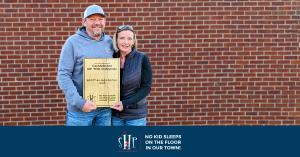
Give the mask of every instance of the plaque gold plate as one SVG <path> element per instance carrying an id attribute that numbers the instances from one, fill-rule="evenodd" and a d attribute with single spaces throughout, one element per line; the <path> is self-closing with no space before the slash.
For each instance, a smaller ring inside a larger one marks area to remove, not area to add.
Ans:
<path id="1" fill-rule="evenodd" d="M 93 59 L 87 58 L 89 59 L 84 59 L 83 72 L 83 97 L 86 99 L 91 101 L 95 103 L 97 107 L 109 107 L 113 106 L 114 103 L 120 101 L 120 62 L 119 58 L 101 58 Z"/>

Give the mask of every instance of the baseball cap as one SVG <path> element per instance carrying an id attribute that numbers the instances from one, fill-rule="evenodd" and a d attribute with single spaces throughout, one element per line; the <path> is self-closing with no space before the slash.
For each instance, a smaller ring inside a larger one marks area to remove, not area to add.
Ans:
<path id="1" fill-rule="evenodd" d="M 103 10 L 102 7 L 101 7 L 97 5 L 91 5 L 89 6 L 88 6 L 84 12 L 83 18 L 86 18 L 91 15 L 95 14 L 99 14 L 105 17 L 106 17 L 106 15 Z"/>

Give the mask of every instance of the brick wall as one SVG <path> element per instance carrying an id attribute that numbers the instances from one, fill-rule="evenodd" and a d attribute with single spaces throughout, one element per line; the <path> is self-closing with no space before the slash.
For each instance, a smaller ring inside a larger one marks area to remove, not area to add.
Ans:
<path id="1" fill-rule="evenodd" d="M 86 6 L 94 3 L 102 6 L 109 15 L 107 19 L 108 23 L 106 31 L 109 35 L 113 34 L 116 25 L 129 24 L 134 26 L 138 33 L 139 49 L 148 53 L 152 63 L 154 75 L 153 87 L 149 99 L 149 125 L 300 125 L 300 119 L 300 0 L 294 0 L 149 0 L 120 0 L 113 2 L 106 0 L 75 1 L 71 0 L 1 0 L 0 9 L 0 125 L 65 125 L 65 102 L 63 94 L 58 88 L 56 80 L 57 65 L 61 47 L 68 36 L 72 34 L 81 24 L 81 15 Z"/>

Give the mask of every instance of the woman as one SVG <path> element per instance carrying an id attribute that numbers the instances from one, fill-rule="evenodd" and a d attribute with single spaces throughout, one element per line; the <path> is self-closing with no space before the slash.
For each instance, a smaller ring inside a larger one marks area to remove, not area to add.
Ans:
<path id="1" fill-rule="evenodd" d="M 121 101 L 114 104 L 113 108 L 112 117 L 112 126 L 145 126 L 147 122 L 146 120 L 147 112 L 147 101 L 146 96 L 150 93 L 152 82 L 152 71 L 150 62 L 148 56 L 141 52 L 137 51 L 137 43 L 136 34 L 132 27 L 128 25 L 124 25 L 118 27 L 113 39 L 113 44 L 116 51 L 115 56 L 120 57 L 121 77 Z"/>

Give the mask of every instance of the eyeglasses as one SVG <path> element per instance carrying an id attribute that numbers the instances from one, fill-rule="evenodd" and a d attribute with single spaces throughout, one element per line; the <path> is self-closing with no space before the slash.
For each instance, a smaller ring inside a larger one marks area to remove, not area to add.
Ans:
<path id="1" fill-rule="evenodd" d="M 129 25 L 121 25 L 123 26 L 118 26 L 117 29 L 117 33 L 118 33 L 125 30 L 129 30 L 133 32 L 134 32 L 133 27 Z"/>

